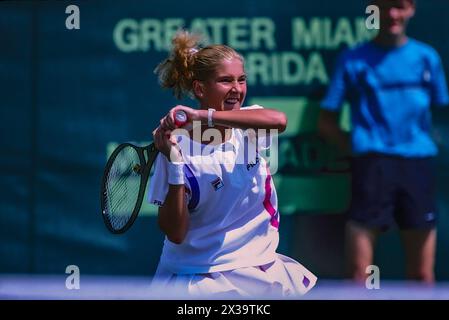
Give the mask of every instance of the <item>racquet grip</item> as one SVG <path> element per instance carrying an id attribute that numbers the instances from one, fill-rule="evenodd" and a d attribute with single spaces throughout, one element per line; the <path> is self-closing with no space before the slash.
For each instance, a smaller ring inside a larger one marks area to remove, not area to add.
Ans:
<path id="1" fill-rule="evenodd" d="M 174 119 L 176 127 L 181 127 L 185 124 L 187 123 L 187 115 L 185 111 L 179 110 L 177 111 L 176 111 Z"/>

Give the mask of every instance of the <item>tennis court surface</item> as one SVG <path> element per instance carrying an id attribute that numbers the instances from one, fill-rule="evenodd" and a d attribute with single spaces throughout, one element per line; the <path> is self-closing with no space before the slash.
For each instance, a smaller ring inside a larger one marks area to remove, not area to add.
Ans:
<path id="1" fill-rule="evenodd" d="M 181 299 L 198 299 L 180 294 L 173 291 L 150 289 L 151 277 L 112 276 L 95 276 L 81 275 L 79 283 L 79 289 L 66 289 L 66 275 L 28 275 L 2 274 L 0 278 L 0 299 L 41 300 L 146 300 Z M 300 297 L 293 297 L 293 299 L 318 300 L 449 300 L 449 282 L 440 282 L 432 286 L 428 286 L 413 282 L 397 281 L 380 281 L 380 289 L 367 289 L 363 286 L 359 286 L 347 281 L 335 280 L 319 280 L 316 285 L 307 295 Z M 265 295 L 254 299 L 279 299 L 276 297 L 270 297 Z"/>

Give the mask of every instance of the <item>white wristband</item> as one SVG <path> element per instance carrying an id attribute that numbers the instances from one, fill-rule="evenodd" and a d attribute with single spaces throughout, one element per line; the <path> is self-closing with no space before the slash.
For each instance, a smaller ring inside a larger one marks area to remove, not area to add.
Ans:
<path id="1" fill-rule="evenodd" d="M 172 163 L 174 162 L 168 162 L 168 183 L 171 185 L 183 185 L 184 183 L 184 172 L 183 167 L 184 169 L 184 163 L 182 162 L 178 162 Z"/>
<path id="2" fill-rule="evenodd" d="M 213 118 L 212 120 L 213 113 L 217 110 L 210 108 L 208 110 L 208 126 L 210 127 L 214 127 Z"/>

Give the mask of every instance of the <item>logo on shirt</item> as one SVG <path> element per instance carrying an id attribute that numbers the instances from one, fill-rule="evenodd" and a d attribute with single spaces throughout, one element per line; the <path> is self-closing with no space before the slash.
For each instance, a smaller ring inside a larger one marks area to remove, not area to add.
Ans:
<path id="1" fill-rule="evenodd" d="M 435 220 L 435 214 L 433 212 L 429 212 L 427 213 L 426 213 L 425 217 L 426 221 L 430 222 L 431 221 Z"/>
<path id="2" fill-rule="evenodd" d="M 215 191 L 216 191 L 220 189 L 224 186 L 223 182 L 220 177 L 217 177 L 216 179 L 211 182 L 211 184 Z"/>
<path id="3" fill-rule="evenodd" d="M 158 206 L 162 206 L 163 205 L 162 201 L 156 200 L 155 200 L 151 203 Z"/>

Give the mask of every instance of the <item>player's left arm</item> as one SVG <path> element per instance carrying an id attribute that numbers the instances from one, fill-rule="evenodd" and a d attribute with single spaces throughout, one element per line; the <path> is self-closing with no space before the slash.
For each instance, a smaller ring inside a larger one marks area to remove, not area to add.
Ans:
<path id="1" fill-rule="evenodd" d="M 447 122 L 449 118 L 449 96 L 446 78 L 442 62 L 437 52 L 435 51 L 429 64 L 430 78 L 430 100 L 433 116 L 432 136 L 439 147 L 440 147 L 446 144 L 445 136 L 447 136 Z"/>
<path id="2" fill-rule="evenodd" d="M 280 133 L 286 130 L 287 124 L 287 118 L 284 112 L 274 109 L 260 107 L 256 109 L 246 108 L 242 110 L 216 111 L 213 113 L 212 118 L 214 125 L 218 125 L 223 126 L 242 129 L 277 129 Z M 199 110 L 190 108 L 190 107 L 179 105 L 170 110 L 169 114 L 161 122 L 162 129 L 169 130 L 174 128 L 174 124 L 173 115 L 175 111 L 182 110 L 186 112 L 189 122 L 199 121 L 203 124 L 208 124 L 208 110 Z"/>
<path id="3" fill-rule="evenodd" d="M 443 65 L 440 57 L 436 51 L 430 60 L 430 84 L 430 93 L 431 103 L 432 107 L 445 107 L 449 106 L 449 95 L 447 83 Z"/>
<path id="4" fill-rule="evenodd" d="M 242 129 L 247 129 L 251 128 L 256 129 L 275 129 L 281 132 L 285 131 L 287 124 L 287 118 L 284 112 L 275 109 L 266 108 L 254 109 L 224 111 L 217 111 L 212 114 L 214 124 L 224 126 Z M 208 114 L 206 110 L 199 110 L 199 120 L 203 123 L 207 123 Z"/>

